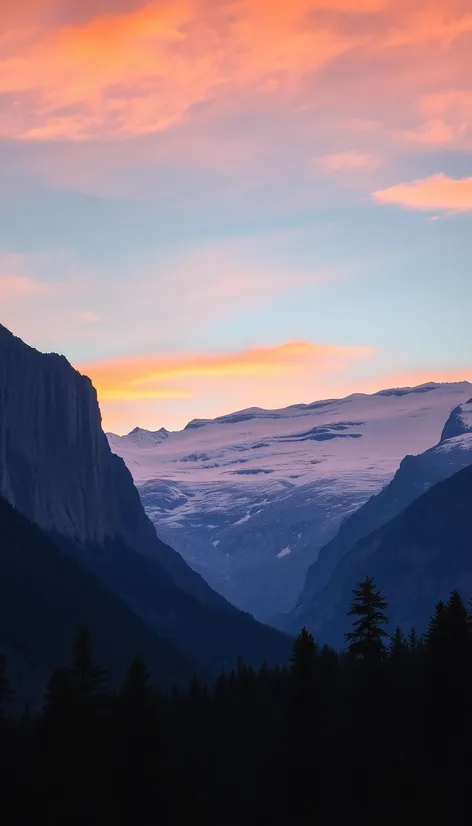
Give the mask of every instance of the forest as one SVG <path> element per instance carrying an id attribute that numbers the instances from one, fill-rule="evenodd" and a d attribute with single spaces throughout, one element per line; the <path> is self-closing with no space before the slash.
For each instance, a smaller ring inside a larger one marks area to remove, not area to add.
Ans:
<path id="1" fill-rule="evenodd" d="M 246 824 L 288 824 L 387 823 L 410 822 L 457 824 L 470 822 L 472 767 L 472 613 L 458 592 L 433 607 L 427 632 L 420 637 L 414 631 L 387 634 L 388 605 L 370 577 L 356 587 L 349 613 L 353 625 L 342 653 L 318 644 L 306 628 L 294 639 L 291 659 L 287 666 L 254 670 L 240 660 L 237 669 L 220 675 L 212 686 L 203 684 L 195 675 L 186 691 L 164 692 L 152 682 L 145 662 L 136 655 L 119 690 L 109 688 L 106 673 L 94 659 L 91 634 L 81 626 L 72 645 L 70 666 L 51 673 L 41 710 L 11 713 L 14 688 L 9 681 L 6 657 L 0 658 L 0 762 L 2 823 L 77 826 L 144 826 L 201 824 L 207 826 L 242 826 Z"/>

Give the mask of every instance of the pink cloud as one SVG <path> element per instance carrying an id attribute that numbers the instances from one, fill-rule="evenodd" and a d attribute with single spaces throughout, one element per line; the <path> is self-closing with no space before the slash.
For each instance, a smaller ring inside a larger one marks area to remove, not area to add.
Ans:
<path id="1" fill-rule="evenodd" d="M 348 151 L 333 153 L 320 156 L 314 159 L 314 164 L 316 168 L 329 173 L 346 173 L 355 172 L 363 170 L 372 170 L 377 168 L 380 164 L 380 159 L 375 155 L 371 153 L 353 150 Z"/>
<path id="2" fill-rule="evenodd" d="M 85 324 L 96 324 L 101 321 L 100 317 L 94 313 L 90 311 L 84 311 L 76 313 L 77 319 L 81 322 Z"/>
<path id="3" fill-rule="evenodd" d="M 50 285 L 40 283 L 26 276 L 16 275 L 0 275 L 0 300 L 6 302 L 15 301 L 37 295 L 50 293 L 52 289 Z"/>
<path id="4" fill-rule="evenodd" d="M 275 107 L 316 107 L 324 95 L 322 72 L 337 63 L 344 71 L 345 83 L 329 85 L 333 105 L 341 99 L 350 107 L 349 72 L 354 79 L 365 70 L 369 83 L 356 84 L 356 101 L 382 83 L 387 69 L 401 107 L 412 94 L 428 92 L 427 85 L 438 78 L 438 66 L 451 77 L 463 77 L 471 55 L 464 61 L 463 43 L 472 31 L 472 18 L 460 0 L 422 0 L 415 4 L 385 0 L 297 0 L 276 7 L 267 0 L 222 3 L 194 0 L 131 2 L 100 3 L 79 9 L 74 3 L 26 0 L 19 4 L 7 3 L 10 48 L 0 51 L 0 91 L 5 94 L 3 133 L 13 138 L 36 140 L 60 139 L 79 140 L 131 137 L 166 130 L 192 117 L 201 103 L 237 109 L 261 95 Z M 382 86 L 375 101 L 396 111 Z M 315 78 L 316 92 L 313 97 L 308 79 Z"/>

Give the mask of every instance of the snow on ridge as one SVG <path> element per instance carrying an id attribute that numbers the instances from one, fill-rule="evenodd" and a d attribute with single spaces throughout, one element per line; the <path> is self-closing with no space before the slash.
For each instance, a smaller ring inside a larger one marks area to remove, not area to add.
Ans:
<path id="1" fill-rule="evenodd" d="M 142 501 L 160 536 L 169 543 L 218 590 L 236 604 L 263 619 L 291 606 L 302 588 L 307 568 L 316 558 L 319 549 L 334 536 L 341 520 L 388 484 L 405 456 L 419 454 L 437 445 L 448 416 L 472 397 L 472 383 L 435 384 L 417 392 L 389 392 L 377 394 L 354 394 L 344 399 L 317 402 L 266 412 L 251 408 L 224 417 L 224 422 L 213 420 L 169 434 L 160 444 L 137 445 L 123 437 L 109 435 L 110 447 L 125 460 L 140 490 Z M 470 449 L 463 437 L 457 437 L 464 450 Z"/>

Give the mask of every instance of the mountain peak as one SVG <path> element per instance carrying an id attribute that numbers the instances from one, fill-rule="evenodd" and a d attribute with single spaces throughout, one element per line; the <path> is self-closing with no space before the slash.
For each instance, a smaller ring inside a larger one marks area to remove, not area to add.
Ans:
<path id="1" fill-rule="evenodd" d="M 472 397 L 469 401 L 460 405 L 453 410 L 446 423 L 441 435 L 440 444 L 449 439 L 472 432 Z"/>

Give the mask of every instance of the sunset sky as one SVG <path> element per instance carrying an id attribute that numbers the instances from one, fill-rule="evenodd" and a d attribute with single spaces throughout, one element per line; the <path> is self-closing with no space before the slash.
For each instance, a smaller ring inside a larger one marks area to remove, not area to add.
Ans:
<path id="1" fill-rule="evenodd" d="M 134 426 L 179 428 L 193 417 L 210 417 L 253 405 L 271 407 L 431 380 L 472 379 L 472 0 L 160 0 L 0 0 L 0 321 L 37 348 L 62 352 L 96 383 L 106 428 L 123 434 Z"/>

